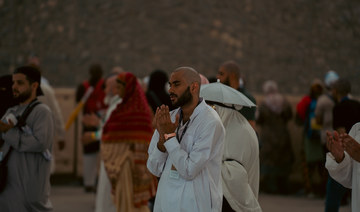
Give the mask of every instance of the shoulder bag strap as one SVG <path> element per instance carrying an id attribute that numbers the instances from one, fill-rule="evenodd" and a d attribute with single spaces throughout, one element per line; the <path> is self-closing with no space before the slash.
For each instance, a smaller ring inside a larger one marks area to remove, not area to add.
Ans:
<path id="1" fill-rule="evenodd" d="M 17 127 L 21 130 L 21 127 L 25 126 L 25 122 L 28 116 L 35 107 L 37 105 L 41 103 L 36 99 L 32 101 L 25 110 L 22 115 L 18 118 L 18 122 L 16 126 Z M 0 162 L 4 163 L 7 163 L 8 160 L 11 152 L 12 152 L 13 149 L 10 145 L 9 150 L 2 161 Z"/>
<path id="2" fill-rule="evenodd" d="M 32 101 L 25 110 L 19 118 L 18 116 L 18 122 L 16 126 L 21 130 L 21 126 L 22 127 L 26 125 L 26 122 L 25 122 L 27 118 L 31 112 L 35 107 L 36 106 L 41 103 L 36 99 Z"/>

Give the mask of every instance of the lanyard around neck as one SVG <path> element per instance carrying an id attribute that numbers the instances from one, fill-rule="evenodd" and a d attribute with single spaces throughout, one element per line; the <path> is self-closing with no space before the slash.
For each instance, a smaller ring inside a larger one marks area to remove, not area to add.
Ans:
<path id="1" fill-rule="evenodd" d="M 180 126 L 177 127 L 176 136 L 176 137 L 179 142 L 180 143 L 183 137 L 187 130 L 189 122 L 190 122 L 190 118 L 185 124 L 185 127 L 181 134 L 180 138 L 179 135 L 179 130 Z M 179 125 L 183 120 L 183 114 L 181 109 L 180 107 L 179 113 L 180 111 Z"/>
<path id="2" fill-rule="evenodd" d="M 182 132 L 181 137 L 179 137 L 179 133 L 178 135 L 179 129 L 180 128 L 178 125 L 176 133 L 176 137 L 179 142 L 180 143 L 184 135 L 185 134 L 188 127 L 188 123 L 189 124 L 191 120 L 189 117 L 189 120 L 185 123 L 185 127 L 183 131 Z M 183 120 L 183 113 L 181 107 L 179 110 L 180 115 L 179 120 L 179 126 L 180 124 Z M 197 104 L 197 106 L 201 103 L 202 99 L 203 98 L 200 98 Z"/>

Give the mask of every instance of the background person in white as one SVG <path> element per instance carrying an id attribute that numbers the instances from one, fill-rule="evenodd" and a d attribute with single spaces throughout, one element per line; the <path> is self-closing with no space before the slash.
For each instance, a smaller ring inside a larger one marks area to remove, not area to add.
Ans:
<path id="1" fill-rule="evenodd" d="M 151 173 L 160 177 L 154 207 L 154 211 L 159 212 L 165 212 L 170 211 L 174 212 L 181 211 L 202 212 L 221 211 L 222 200 L 221 171 L 221 165 L 225 131 L 218 114 L 199 97 L 200 85 L 200 76 L 195 70 L 189 67 L 180 67 L 172 73 L 169 81 L 170 87 L 169 91 L 171 102 L 176 107 L 180 107 L 170 112 L 168 107 L 163 105 L 157 109 L 155 116 L 156 130 L 153 136 L 148 151 L 149 155 L 147 166 Z"/>
<path id="2" fill-rule="evenodd" d="M 247 211 L 260 212 L 262 211 L 258 201 L 259 183 L 260 168 L 258 139 L 254 130 L 245 117 L 236 110 L 229 108 L 223 107 L 214 103 L 215 109 L 222 121 L 226 131 L 222 168 L 222 181 L 224 197 L 222 211 Z"/>
<path id="3" fill-rule="evenodd" d="M 99 126 L 99 130 L 95 132 L 87 131 L 89 132 L 84 132 L 82 139 L 83 143 L 95 142 L 101 139 L 102 132 L 102 128 L 110 116 L 117 106 L 121 101 L 121 98 L 117 94 L 116 82 L 117 76 L 120 72 L 114 72 L 105 79 L 105 87 L 104 91 L 106 95 L 104 102 L 108 107 L 105 116 L 103 120 L 99 120 L 98 116 L 94 114 L 88 114 L 84 115 L 83 120 L 84 125 L 96 127 Z M 116 210 L 115 206 L 111 197 L 111 185 L 105 169 L 104 162 L 100 157 L 100 166 L 98 182 L 96 194 L 95 207 L 95 212 L 115 212 Z"/>
<path id="4" fill-rule="evenodd" d="M 351 205 L 352 211 L 360 211 L 360 162 L 360 122 L 354 125 L 350 130 L 349 134 L 343 133 L 339 135 L 337 131 L 331 132 L 327 131 L 327 141 L 326 145 L 330 152 L 327 154 L 325 167 L 328 169 L 330 176 L 345 187 L 352 189 L 352 198 Z"/>

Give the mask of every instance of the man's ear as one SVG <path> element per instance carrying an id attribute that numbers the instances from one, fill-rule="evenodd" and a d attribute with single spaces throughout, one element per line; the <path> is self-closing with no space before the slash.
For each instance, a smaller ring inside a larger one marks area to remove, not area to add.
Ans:
<path id="1" fill-rule="evenodd" d="M 229 81 L 230 87 L 238 87 L 239 82 L 239 78 L 238 77 L 235 73 L 232 72 L 228 74 L 229 78 L 228 77 Z"/>
<path id="2" fill-rule="evenodd" d="M 40 86 L 38 82 L 33 82 L 31 85 L 32 89 L 36 90 L 35 91 L 35 94 L 37 92 L 37 88 Z"/>
<path id="3" fill-rule="evenodd" d="M 200 89 L 200 84 L 196 82 L 193 82 L 190 87 L 191 93 L 198 93 Z"/>
<path id="4" fill-rule="evenodd" d="M 231 80 L 232 79 L 236 79 L 237 77 L 235 73 L 234 72 L 230 72 L 229 75 L 229 79 Z"/>

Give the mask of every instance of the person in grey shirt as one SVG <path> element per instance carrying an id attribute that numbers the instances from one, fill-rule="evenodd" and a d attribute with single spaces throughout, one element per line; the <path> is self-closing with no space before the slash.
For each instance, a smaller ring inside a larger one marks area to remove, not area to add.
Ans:
<path id="1" fill-rule="evenodd" d="M 51 153 L 54 135 L 54 123 L 50 109 L 44 104 L 39 104 L 35 106 L 26 119 L 23 125 L 15 124 L 20 119 L 10 119 L 7 117 L 20 117 L 27 108 L 31 105 L 37 103 L 37 96 L 44 94 L 40 87 L 40 81 L 41 75 L 37 68 L 29 66 L 24 66 L 16 69 L 12 75 L 13 83 L 12 89 L 14 97 L 18 102 L 18 104 L 8 109 L 1 120 L 0 125 L 1 139 L 3 140 L 1 150 L 4 155 L 9 154 L 8 165 L 8 177 L 5 188 L 0 194 L 0 210 L 3 212 L 26 212 L 30 211 L 35 212 L 39 212 L 52 211 L 52 205 L 49 199 L 50 191 L 50 179 Z"/>

